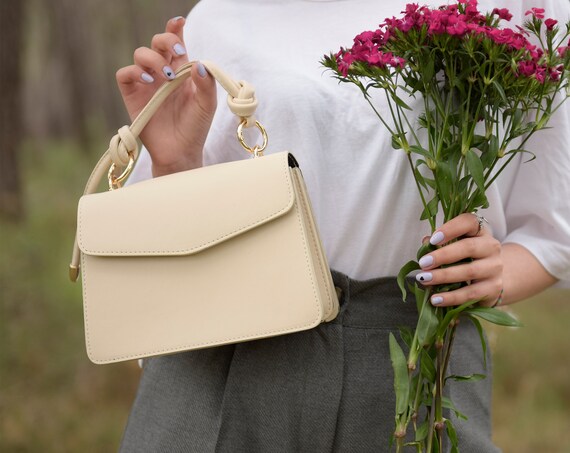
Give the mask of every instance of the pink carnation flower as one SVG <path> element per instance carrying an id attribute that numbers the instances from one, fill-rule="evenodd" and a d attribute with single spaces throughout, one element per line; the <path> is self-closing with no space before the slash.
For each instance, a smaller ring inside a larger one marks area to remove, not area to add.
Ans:
<path id="1" fill-rule="evenodd" d="M 508 21 L 510 21 L 513 17 L 509 10 L 505 8 L 498 9 L 500 8 L 495 8 L 492 12 L 493 15 L 497 15 L 500 19 Z"/>
<path id="2" fill-rule="evenodd" d="M 532 9 L 525 12 L 525 16 L 528 15 L 534 15 L 532 16 L 538 19 L 544 19 L 545 15 L 544 16 L 545 10 L 544 8 L 530 8 Z"/>
<path id="3" fill-rule="evenodd" d="M 551 31 L 558 22 L 559 21 L 549 18 L 544 22 L 546 26 L 547 30 Z"/>

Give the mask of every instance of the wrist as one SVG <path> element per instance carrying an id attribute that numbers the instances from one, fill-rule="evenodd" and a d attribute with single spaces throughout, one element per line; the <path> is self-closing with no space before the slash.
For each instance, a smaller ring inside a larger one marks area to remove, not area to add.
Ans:
<path id="1" fill-rule="evenodd" d="M 165 164 L 158 164 L 153 161 L 152 168 L 152 173 L 153 177 L 158 177 L 179 172 L 195 169 L 203 166 L 202 156 L 201 153 L 199 157 L 195 157 L 183 159 L 176 162 Z"/>

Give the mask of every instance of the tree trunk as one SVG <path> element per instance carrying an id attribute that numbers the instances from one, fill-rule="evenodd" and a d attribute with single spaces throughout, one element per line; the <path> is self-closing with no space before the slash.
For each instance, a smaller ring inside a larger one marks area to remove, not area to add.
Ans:
<path id="1" fill-rule="evenodd" d="M 22 65 L 21 51 L 22 47 L 25 0 L 1 0 L 0 5 L 0 63 L 0 125 L 0 216 L 15 221 L 20 220 L 23 216 L 23 209 L 18 152 L 22 137 L 21 95 Z"/>

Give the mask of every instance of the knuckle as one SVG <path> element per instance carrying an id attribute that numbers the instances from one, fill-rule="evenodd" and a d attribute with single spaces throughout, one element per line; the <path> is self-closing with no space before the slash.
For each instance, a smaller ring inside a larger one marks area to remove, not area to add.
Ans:
<path id="1" fill-rule="evenodd" d="M 479 290 L 478 292 L 476 288 L 474 285 L 470 285 L 466 288 L 465 292 L 466 300 L 475 300 L 480 297 Z"/>
<path id="2" fill-rule="evenodd" d="M 502 247 L 501 243 L 496 239 L 494 237 L 490 237 L 490 247 L 493 253 L 497 255 L 501 253 Z"/>
<path id="3" fill-rule="evenodd" d="M 464 270 L 465 280 L 475 280 L 478 276 L 480 272 L 479 265 L 475 262 L 465 266 L 465 272 Z"/>
<path id="4" fill-rule="evenodd" d="M 115 77 L 118 82 L 122 82 L 125 78 L 126 80 L 127 68 L 123 67 L 123 68 L 118 69 L 115 74 Z"/>
<path id="5" fill-rule="evenodd" d="M 465 244 L 466 251 L 469 257 L 474 257 L 476 254 L 479 247 L 478 248 L 477 240 L 472 238 L 468 239 L 465 239 Z"/>
<path id="6" fill-rule="evenodd" d="M 493 274 L 497 276 L 500 276 L 501 282 L 504 269 L 504 265 L 502 261 L 503 260 L 496 260 L 495 264 L 493 267 Z"/>
<path id="7" fill-rule="evenodd" d="M 142 57 L 146 52 L 147 48 L 142 46 L 137 48 L 136 48 L 134 52 L 133 53 L 135 60 Z"/>
<path id="8" fill-rule="evenodd" d="M 499 279 L 495 279 L 492 284 L 493 286 L 493 288 L 496 294 L 500 293 L 500 292 L 503 288 L 503 282 L 502 278 L 497 278 Z"/>
<path id="9" fill-rule="evenodd" d="M 163 35 L 161 34 L 154 34 L 151 40 L 151 46 L 154 47 L 158 47 L 161 43 L 162 39 L 161 39 Z"/>

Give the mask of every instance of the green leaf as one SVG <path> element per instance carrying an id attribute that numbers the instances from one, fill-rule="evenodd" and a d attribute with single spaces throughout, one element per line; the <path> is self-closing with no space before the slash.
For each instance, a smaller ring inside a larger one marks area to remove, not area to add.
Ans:
<path id="1" fill-rule="evenodd" d="M 443 338 L 444 334 L 452 320 L 458 317 L 462 312 L 466 310 L 470 307 L 478 302 L 477 300 L 473 300 L 465 303 L 459 306 L 452 309 L 448 309 L 446 314 L 444 318 L 440 323 L 436 334 L 437 338 Z"/>
<path id="2" fill-rule="evenodd" d="M 483 328 L 480 321 L 476 318 L 473 316 L 467 316 L 475 326 L 478 332 L 480 339 L 482 347 L 483 356 L 484 364 L 485 369 L 487 369 L 487 344 Z"/>
<path id="3" fill-rule="evenodd" d="M 421 442 L 427 438 L 429 427 L 428 421 L 427 420 L 423 422 L 422 422 L 417 429 L 415 435 L 415 441 L 417 442 Z"/>
<path id="4" fill-rule="evenodd" d="M 486 378 L 486 375 L 482 374 L 470 374 L 472 375 L 465 376 L 453 375 L 447 376 L 445 380 L 452 380 L 458 382 L 474 382 L 482 380 Z"/>
<path id="5" fill-rule="evenodd" d="M 452 411 L 453 411 L 457 418 L 463 420 L 468 420 L 468 417 L 466 416 L 457 409 L 451 399 L 447 397 L 443 396 L 442 399 L 442 407 L 443 407 Z"/>
<path id="6" fill-rule="evenodd" d="M 406 302 L 407 292 L 405 288 L 405 280 L 408 274 L 416 270 L 420 269 L 419 263 L 415 261 L 410 261 L 404 265 L 401 269 L 397 277 L 397 282 L 400 289 L 402 293 L 403 301 Z"/>
<path id="7" fill-rule="evenodd" d="M 412 343 L 413 339 L 413 334 L 411 328 L 403 326 L 400 326 L 398 330 L 399 330 L 400 336 L 402 340 L 406 346 L 410 347 Z"/>
<path id="8" fill-rule="evenodd" d="M 408 368 L 404 354 L 400 346 L 392 333 L 390 333 L 389 338 L 390 356 L 394 373 L 394 387 L 396 398 L 396 411 L 397 415 L 401 415 L 407 410 L 409 401 L 409 391 Z"/>
<path id="9" fill-rule="evenodd" d="M 504 104 L 508 104 L 508 101 L 504 90 L 500 83 L 497 82 L 497 80 L 493 80 L 493 84 L 495 88 L 499 94 Z"/>
<path id="10" fill-rule="evenodd" d="M 416 145 L 411 145 L 410 148 L 410 150 L 412 153 L 419 154 L 429 159 L 433 159 L 433 157 L 429 152 L 429 151 L 420 146 Z"/>
<path id="11" fill-rule="evenodd" d="M 493 134 L 489 140 L 489 143 L 485 151 L 481 155 L 481 162 L 484 168 L 490 168 L 498 155 L 499 147 L 499 138 Z"/>
<path id="12" fill-rule="evenodd" d="M 398 106 L 404 109 L 412 111 L 411 110 L 413 109 L 407 105 L 401 98 L 394 94 L 391 95 L 392 98 Z"/>
<path id="13" fill-rule="evenodd" d="M 522 109 L 515 109 L 513 117 L 513 130 L 518 129 L 522 121 L 524 114 Z M 506 124 L 506 121 L 503 122 Z"/>
<path id="14" fill-rule="evenodd" d="M 475 211 L 479 208 L 483 208 L 484 209 L 488 207 L 489 203 L 484 191 L 478 189 L 474 192 L 472 200 L 469 205 L 471 211 Z"/>
<path id="15" fill-rule="evenodd" d="M 435 435 L 433 437 L 433 447 L 432 452 L 439 452 L 443 450 L 440 450 L 439 442 L 438 437 L 439 436 Z"/>
<path id="16" fill-rule="evenodd" d="M 423 70 L 422 79 L 426 81 L 430 81 L 434 75 L 435 73 L 435 58 L 428 58 L 427 60 L 427 64 L 423 66 L 422 65 Z"/>
<path id="17" fill-rule="evenodd" d="M 468 169 L 476 184 L 479 189 L 483 191 L 485 190 L 484 169 L 481 160 L 477 154 L 472 150 L 474 149 L 469 149 L 465 156 L 465 161 Z"/>
<path id="18" fill-rule="evenodd" d="M 465 313 L 476 316 L 487 321 L 497 325 L 505 326 L 510 327 L 521 327 L 524 325 L 507 313 L 507 312 L 493 308 L 481 307 L 475 308 L 469 308 Z"/>
<path id="19" fill-rule="evenodd" d="M 428 178 L 424 178 L 425 183 L 426 183 L 431 189 L 436 190 L 437 185 L 434 179 Z"/>
<path id="20" fill-rule="evenodd" d="M 421 215 L 420 220 L 425 220 L 431 217 L 435 217 L 437 215 L 438 209 L 439 198 L 436 196 L 431 200 L 429 201 L 427 205 L 424 209 Z"/>
<path id="21" fill-rule="evenodd" d="M 436 370 L 433 359 L 430 356 L 425 349 L 422 349 L 421 354 L 420 365 L 421 375 L 429 382 L 435 382 Z"/>
<path id="22" fill-rule="evenodd" d="M 446 427 L 446 431 L 451 443 L 451 452 L 449 453 L 459 453 L 459 448 L 458 450 L 459 443 L 456 431 L 451 421 L 452 420 L 446 419 L 445 422 Z"/>
<path id="23" fill-rule="evenodd" d="M 399 138 L 397 135 L 392 135 L 391 144 L 392 144 L 392 148 L 396 150 L 401 149 L 402 149 L 402 147 L 400 143 Z"/>
<path id="24" fill-rule="evenodd" d="M 457 143 L 453 143 L 453 144 L 446 146 L 443 147 L 441 156 L 446 158 L 451 159 L 453 158 L 458 159 L 460 155 L 461 146 Z M 450 165 L 454 168 L 458 167 L 451 162 L 450 161 Z"/>
<path id="25" fill-rule="evenodd" d="M 413 170 L 415 178 L 420 185 L 425 189 L 427 190 L 428 188 L 424 177 L 418 169 L 419 168 L 413 168 Z"/>
<path id="26" fill-rule="evenodd" d="M 472 146 L 475 148 L 480 149 L 480 147 L 486 143 L 487 143 L 487 139 L 485 136 L 481 135 L 475 134 L 473 138 Z"/>
<path id="27" fill-rule="evenodd" d="M 422 312 L 421 311 L 421 308 L 423 304 L 425 295 L 425 290 L 421 288 L 417 282 L 414 282 L 414 291 L 418 313 Z"/>
<path id="28" fill-rule="evenodd" d="M 535 128 L 537 123 L 533 122 L 529 122 L 524 125 L 525 126 L 514 128 L 513 126 L 511 135 L 509 137 L 509 141 L 517 137 L 525 134 L 529 132 Z"/>
<path id="29" fill-rule="evenodd" d="M 454 185 L 457 178 L 456 174 L 456 170 L 457 166 L 454 166 L 442 161 L 438 161 L 436 169 L 436 176 L 438 181 L 439 189 L 439 194 L 442 199 L 446 200 L 450 200 L 452 196 L 454 189 Z"/>
<path id="30" fill-rule="evenodd" d="M 431 305 L 430 303 L 426 303 L 423 307 L 417 324 L 418 340 L 420 345 L 423 346 L 430 344 L 437 331 L 439 323 L 436 313 L 436 308 Z"/>

